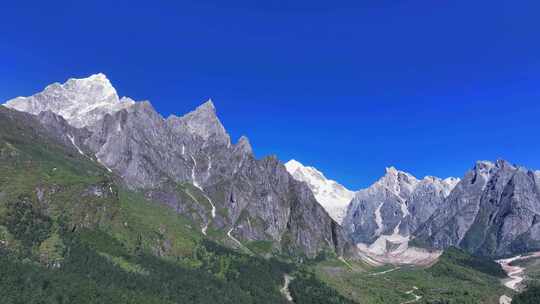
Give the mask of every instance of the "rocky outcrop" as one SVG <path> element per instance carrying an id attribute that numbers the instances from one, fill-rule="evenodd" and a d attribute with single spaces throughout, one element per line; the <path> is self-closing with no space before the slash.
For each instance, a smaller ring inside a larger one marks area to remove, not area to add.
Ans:
<path id="1" fill-rule="evenodd" d="M 450 178 L 445 180 L 429 176 L 419 180 L 409 174 L 391 167 L 386 169 L 386 174 L 374 184 L 368 188 L 357 192 L 348 209 L 344 224 L 346 230 L 356 243 L 363 243 L 370 244 L 376 241 L 380 236 L 389 235 L 408 237 L 415 231 L 418 226 L 428 219 L 431 215 L 441 204 L 444 199 L 450 192 L 457 182 L 457 179 Z"/>
<path id="2" fill-rule="evenodd" d="M 503 160 L 499 160 L 495 163 L 484 161 L 477 162 L 476 166 L 468 172 L 450 195 L 428 221 L 421 226 L 417 233 L 418 242 L 441 249 L 451 246 L 458 246 L 476 254 L 487 256 L 502 256 L 525 252 L 540 250 L 540 173 L 532 171 L 522 167 L 515 166 Z"/>

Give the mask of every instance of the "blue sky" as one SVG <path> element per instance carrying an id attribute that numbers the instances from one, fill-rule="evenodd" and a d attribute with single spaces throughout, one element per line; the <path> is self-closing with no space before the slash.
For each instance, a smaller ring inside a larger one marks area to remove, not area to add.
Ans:
<path id="1" fill-rule="evenodd" d="M 0 100 L 35 93 L 50 83 L 100 72 L 107 74 L 121 95 L 150 100 L 162 115 L 185 113 L 211 97 L 225 126 L 235 139 L 244 133 L 249 137 L 258 157 L 274 154 L 285 161 L 291 158 L 315 166 L 352 189 L 367 186 L 384 173 L 384 167 L 392 165 L 416 175 L 460 176 L 479 159 L 503 159 L 540 170 L 540 17 L 540 1 L 464 1 L 383 1 L 199 1 L 22 1 L 3 1 L 0 5 Z"/>

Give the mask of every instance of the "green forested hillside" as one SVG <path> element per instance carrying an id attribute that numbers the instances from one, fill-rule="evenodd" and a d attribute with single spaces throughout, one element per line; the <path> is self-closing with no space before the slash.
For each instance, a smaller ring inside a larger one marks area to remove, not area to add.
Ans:
<path id="1" fill-rule="evenodd" d="M 432 267 L 373 267 L 357 262 L 343 262 L 330 255 L 298 264 L 288 263 L 286 259 L 268 258 L 269 244 L 259 242 L 247 243 L 245 253 L 232 251 L 200 234 L 201 223 L 192 222 L 169 208 L 149 200 L 142 194 L 128 190 L 109 172 L 94 160 L 59 142 L 30 117 L 0 107 L 0 291 L 3 303 L 271 303 L 287 303 L 283 290 L 286 274 L 292 277 L 288 290 L 295 303 L 413 303 L 497 303 L 500 295 L 506 292 L 498 280 L 505 275 L 496 263 L 473 257 L 456 249 L 448 249 Z M 535 299 L 535 288 L 515 300 Z M 218 242 L 223 232 L 209 231 Z M 188 185 L 179 185 L 179 191 L 190 189 Z"/>
<path id="2" fill-rule="evenodd" d="M 527 290 L 520 294 L 514 297 L 512 303 L 515 304 L 535 304 L 540 303 L 540 286 L 532 286 L 527 289 Z"/>
<path id="3" fill-rule="evenodd" d="M 314 279 L 304 280 L 300 268 L 280 261 L 236 252 L 204 238 L 200 233 L 200 225 L 190 221 L 168 208 L 146 199 L 143 195 L 124 189 L 114 176 L 92 159 L 58 142 L 31 117 L 0 107 L 0 292 L 3 303 L 249 303 L 287 303 L 281 290 L 286 272 L 294 275 L 302 285 L 318 295 L 322 303 L 350 303 L 321 282 Z M 299 290 L 297 303 L 311 303 L 300 296 Z"/>
<path id="4" fill-rule="evenodd" d="M 338 260 L 328 260 L 312 264 L 310 267 L 317 277 L 350 299 L 360 303 L 373 304 L 415 303 L 434 304 L 480 304 L 498 304 L 500 295 L 511 291 L 505 289 L 499 281 L 504 275 L 499 265 L 494 262 L 474 257 L 455 248 L 449 248 L 434 265 L 427 267 L 401 266 L 389 266 L 375 267 L 359 262 L 350 262 L 349 266 Z"/>

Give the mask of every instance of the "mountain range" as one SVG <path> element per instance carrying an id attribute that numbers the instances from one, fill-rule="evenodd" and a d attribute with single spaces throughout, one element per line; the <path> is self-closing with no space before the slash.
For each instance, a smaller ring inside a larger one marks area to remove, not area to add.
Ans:
<path id="1" fill-rule="evenodd" d="M 342 228 L 332 220 L 319 204 L 306 184 L 291 178 L 283 164 L 274 156 L 255 159 L 248 139 L 242 136 L 234 145 L 218 118 L 212 101 L 208 101 L 193 111 L 181 117 L 172 115 L 165 119 L 152 106 L 149 101 L 134 102 L 128 98 L 119 99 L 115 89 L 102 73 L 82 79 L 70 79 L 66 83 L 47 86 L 44 91 L 30 97 L 19 97 L 4 103 L 8 107 L 37 115 L 46 127 L 86 156 L 93 158 L 107 169 L 119 176 L 127 188 L 143 192 L 146 197 L 162 203 L 197 222 L 204 234 L 214 231 L 225 231 L 233 248 L 240 245 L 238 241 L 263 241 L 269 243 L 272 251 L 306 255 L 311 258 L 326 250 L 342 254 L 351 246 Z"/>
<path id="2" fill-rule="evenodd" d="M 148 101 L 135 101 L 127 97 L 120 97 L 105 75 L 97 74 L 83 79 L 70 79 L 63 84 L 57 83 L 48 86 L 41 92 L 29 97 L 20 97 L 7 101 L 3 106 L 34 115 L 48 132 L 83 156 L 99 164 L 116 175 L 124 186 L 168 207 L 194 221 L 204 235 L 223 234 L 230 247 L 242 248 L 244 242 L 267 242 L 269 253 L 314 257 L 324 252 L 353 257 L 367 253 L 376 256 L 410 254 L 410 245 L 431 251 L 443 250 L 453 245 L 473 253 L 492 257 L 498 257 L 540 249 L 540 173 L 504 162 L 480 162 L 462 178 L 439 178 L 430 176 L 420 179 L 391 167 L 386 169 L 386 174 L 368 188 L 356 191 L 349 190 L 335 181 L 329 180 L 318 170 L 293 160 L 283 164 L 273 155 L 256 160 L 248 138 L 244 136 L 233 142 L 217 116 L 214 103 L 210 100 L 183 116 L 162 117 Z"/>

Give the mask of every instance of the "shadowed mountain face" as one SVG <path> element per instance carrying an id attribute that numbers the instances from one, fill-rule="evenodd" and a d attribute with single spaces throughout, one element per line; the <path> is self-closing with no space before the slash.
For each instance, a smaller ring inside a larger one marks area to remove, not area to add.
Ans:
<path id="1" fill-rule="evenodd" d="M 482 161 L 477 163 L 473 169 L 469 171 L 442 205 L 425 224 L 420 227 L 417 233 L 417 237 L 420 242 L 438 248 L 446 248 L 450 246 L 459 246 L 473 253 L 488 256 L 501 256 L 532 251 L 540 250 L 540 173 L 512 165 L 505 161 L 501 160 L 494 163 Z"/>
<path id="2" fill-rule="evenodd" d="M 95 160 L 119 176 L 124 184 L 131 189 L 141 191 L 148 197 L 161 202 L 200 223 L 203 233 L 214 231 L 224 231 L 230 238 L 245 242 L 256 241 L 266 241 L 271 243 L 274 250 L 313 257 L 322 251 L 329 250 L 341 255 L 348 246 L 347 239 L 340 226 L 335 223 L 318 203 L 307 185 L 292 178 L 284 166 L 274 156 L 255 160 L 248 138 L 242 137 L 234 145 L 216 115 L 216 110 L 211 100 L 182 117 L 172 116 L 166 119 L 154 110 L 149 102 L 133 102 L 128 99 L 119 100 L 116 92 L 104 75 L 100 74 L 84 79 L 72 79 L 63 84 L 54 84 L 34 96 L 17 98 L 4 105 L 33 114 L 39 114 L 39 118 L 45 127 L 79 152 Z"/>

